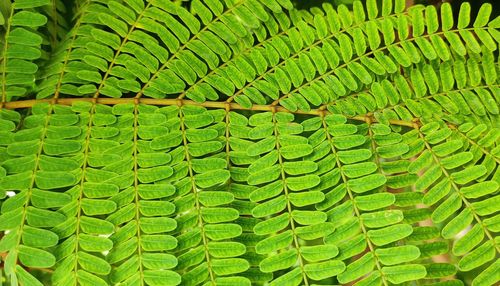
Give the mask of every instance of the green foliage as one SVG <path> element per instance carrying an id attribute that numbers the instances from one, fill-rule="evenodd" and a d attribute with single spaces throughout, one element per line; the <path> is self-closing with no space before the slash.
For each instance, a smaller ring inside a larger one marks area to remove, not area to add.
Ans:
<path id="1" fill-rule="evenodd" d="M 0 2 L 0 68 L 2 76 L 0 111 L 0 282 L 9 285 L 276 285 L 496 285 L 500 282 L 499 237 L 500 142 L 498 56 L 500 18 L 490 19 L 492 5 L 484 4 L 475 16 L 468 3 L 461 5 L 456 22 L 450 5 L 405 7 L 405 0 L 355 1 L 350 6 L 326 4 L 301 11 L 287 0 L 195 0 L 191 1 L 135 0 L 16 0 Z"/>

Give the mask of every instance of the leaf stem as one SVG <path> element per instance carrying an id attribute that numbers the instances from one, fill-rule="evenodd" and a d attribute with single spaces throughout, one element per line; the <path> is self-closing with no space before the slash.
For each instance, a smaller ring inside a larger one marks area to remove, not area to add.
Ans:
<path id="1" fill-rule="evenodd" d="M 62 98 L 58 100 L 58 104 L 67 105 L 71 105 L 75 102 L 83 101 L 90 102 L 95 102 L 99 104 L 112 105 L 126 103 L 133 103 L 137 102 L 141 104 L 164 106 L 175 105 L 188 105 L 201 106 L 209 108 L 216 108 L 225 109 L 227 105 L 232 110 L 265 111 L 270 112 L 274 110 L 277 112 L 286 112 L 295 114 L 320 116 L 325 113 L 329 113 L 328 111 L 321 109 L 313 109 L 309 111 L 290 111 L 284 107 L 267 105 L 254 105 L 249 108 L 244 107 L 236 103 L 220 102 L 208 101 L 201 103 L 190 100 L 180 99 L 164 99 L 142 98 Z M 16 101 L 4 103 L 4 108 L 9 109 L 31 108 L 38 103 L 46 102 L 51 103 L 51 100 L 47 100 L 30 100 Z M 391 119 L 390 124 L 416 128 L 417 118 L 415 122 L 409 121 Z M 365 115 L 361 115 L 349 117 L 349 119 L 360 121 L 366 121 L 367 116 L 370 117 L 371 122 L 377 122 L 372 113 L 368 113 Z"/>

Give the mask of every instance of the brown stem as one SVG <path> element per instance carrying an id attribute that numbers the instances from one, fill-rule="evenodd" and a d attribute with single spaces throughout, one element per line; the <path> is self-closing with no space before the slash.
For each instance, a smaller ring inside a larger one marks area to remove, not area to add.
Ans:
<path id="1" fill-rule="evenodd" d="M 274 109 L 278 112 L 286 112 L 295 114 L 310 115 L 315 115 L 317 116 L 329 113 L 328 111 L 321 108 L 308 111 L 290 111 L 284 107 L 268 105 L 254 105 L 249 108 L 244 107 L 236 103 L 207 101 L 201 103 L 190 100 L 180 99 L 163 99 L 141 98 L 62 98 L 58 100 L 58 104 L 66 105 L 70 105 L 74 102 L 82 101 L 108 105 L 122 104 L 126 103 L 133 104 L 143 104 L 163 106 L 176 105 L 188 105 L 201 106 L 209 108 L 215 108 L 226 109 L 228 105 L 231 110 L 239 110 L 262 111 L 272 112 Z M 2 108 L 13 109 L 30 108 L 39 103 L 51 103 L 51 99 L 45 99 L 41 100 L 29 100 L 6 102 Z M 405 126 L 413 128 L 419 128 L 419 120 L 417 119 L 413 121 L 395 120 L 389 120 L 390 124 Z M 371 122 L 377 122 L 372 113 L 367 113 L 369 114 L 350 117 L 347 118 L 354 120 L 367 122 L 368 119 Z"/>

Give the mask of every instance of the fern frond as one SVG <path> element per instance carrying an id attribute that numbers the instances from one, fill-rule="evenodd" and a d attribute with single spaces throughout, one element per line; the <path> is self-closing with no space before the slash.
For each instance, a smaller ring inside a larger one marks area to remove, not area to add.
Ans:
<path id="1" fill-rule="evenodd" d="M 2 221 L 6 222 L 1 229 L 9 231 L 2 240 L 2 248 L 8 251 L 5 263 L 5 273 L 16 283 L 35 285 L 41 285 L 40 282 L 33 284 L 36 279 L 22 268 L 18 263 L 26 267 L 45 268 L 52 267 L 56 262 L 56 258 L 49 248 L 58 244 L 58 236 L 52 228 L 67 221 L 64 212 L 54 212 L 71 201 L 71 195 L 57 192 L 54 190 L 74 185 L 81 178 L 82 173 L 76 160 L 68 158 L 56 159 L 62 155 L 74 153 L 81 148 L 81 142 L 73 139 L 81 134 L 81 130 L 78 126 L 74 128 L 68 127 L 78 122 L 78 117 L 64 113 L 70 108 L 66 107 L 54 107 L 45 104 L 36 106 L 32 110 L 32 114 L 23 119 L 24 128 L 11 137 L 13 142 L 5 149 L 9 159 L 4 161 L 2 165 L 9 174 L 1 181 L 1 188 L 6 191 L 19 192 L 2 203 Z M 69 160 L 68 165 L 64 164 L 63 160 Z"/>
<path id="2" fill-rule="evenodd" d="M 500 18 L 491 19 L 493 5 L 483 5 L 475 16 L 467 2 L 454 14 L 450 5 L 405 7 L 406 0 L 352 1 L 352 5 L 324 5 L 300 11 L 288 0 L 196 0 L 192 1 L 134 0 L 78 0 L 72 3 L 56 0 L 17 0 L 0 3 L 2 90 L 0 109 L 0 275 L 8 285 L 202 285 L 207 286 L 264 285 L 370 285 L 457 285 L 492 286 L 500 282 L 498 257 L 500 158 L 498 51 Z"/>
<path id="3" fill-rule="evenodd" d="M 495 194 L 499 186 L 495 179 L 488 179 L 492 173 L 498 173 L 497 166 L 494 161 L 496 159 L 489 154 L 484 155 L 476 145 L 472 145 L 465 136 L 454 136 L 453 131 L 446 126 L 434 122 L 423 126 L 419 131 L 419 141 L 425 143 L 422 147 L 423 151 L 416 160 L 407 167 L 410 173 L 422 172 L 423 173 L 415 183 L 416 191 L 426 192 L 422 201 L 428 205 L 434 205 L 434 210 L 431 217 L 434 223 L 445 223 L 441 233 L 442 237 L 446 239 L 453 238 L 467 227 L 471 227 L 470 231 L 453 244 L 453 255 L 464 256 L 457 265 L 461 271 L 468 271 L 474 269 L 495 258 L 500 249 L 497 244 L 495 236 L 488 226 L 495 220 L 489 216 L 495 213 L 495 208 L 491 208 L 498 198 Z M 459 128 L 473 137 L 476 132 L 480 134 L 485 131 L 486 125 L 480 125 L 473 129 L 468 123 Z M 498 137 L 498 130 L 492 129 L 492 136 Z M 492 194 L 489 198 L 478 201 L 473 200 Z M 495 147 L 499 140 L 495 139 L 491 144 Z M 455 216 L 450 218 L 456 212 Z M 487 220 L 489 224 L 483 221 Z"/>
<path id="4" fill-rule="evenodd" d="M 183 280 L 194 285 L 208 280 L 213 284 L 227 284 L 250 285 L 249 279 L 238 276 L 249 268 L 248 262 L 244 258 L 237 258 L 246 251 L 245 246 L 237 241 L 242 232 L 242 227 L 234 222 L 239 217 L 239 213 L 231 204 L 235 197 L 222 186 L 230 179 L 230 173 L 227 169 L 227 158 L 221 151 L 225 150 L 225 141 L 227 114 L 222 110 L 210 110 L 185 106 L 181 109 L 180 118 L 180 131 L 175 140 L 185 154 L 186 166 L 186 178 L 181 178 L 180 183 L 186 185 L 183 191 L 177 200 L 178 211 L 189 211 L 178 218 L 178 234 L 179 245 L 177 249 L 179 257 L 179 264 L 177 269 L 184 273 Z M 205 193 L 198 193 L 200 189 L 205 190 Z M 157 142 L 162 145 L 162 139 Z M 165 148 L 170 146 L 160 145 Z"/>
<path id="5" fill-rule="evenodd" d="M 386 188 L 401 189 L 411 186 L 415 178 L 396 169 L 391 171 L 387 168 L 401 162 L 399 158 L 404 154 L 410 152 L 410 148 L 399 134 L 391 132 L 389 126 L 377 124 L 365 126 L 359 126 L 361 132 L 366 132 L 367 138 L 361 134 L 353 135 L 332 132 L 333 127 L 340 128 L 342 120 L 329 127 L 328 137 L 337 158 L 337 164 L 342 176 L 342 183 L 343 194 L 347 193 L 347 200 L 331 209 L 332 221 L 340 223 L 336 231 L 325 240 L 329 243 L 338 244 L 343 259 L 348 259 L 356 255 L 360 259 L 353 259 L 344 272 L 338 278 L 341 283 L 348 283 L 367 276 L 355 285 L 386 285 L 420 279 L 426 276 L 425 267 L 419 263 L 415 264 L 404 264 L 419 259 L 421 254 L 419 249 L 416 245 L 396 246 L 392 242 L 404 239 L 414 232 L 411 224 L 424 219 L 411 220 L 410 212 L 399 208 L 405 206 L 414 206 L 418 201 L 400 204 L 400 197 L 407 193 L 395 194 L 387 192 Z M 342 146 L 339 142 L 360 142 L 347 146 Z M 335 200 L 329 203 L 335 204 L 343 197 L 337 195 Z M 367 247 L 370 252 L 361 255 Z M 354 212 L 354 218 L 350 218 L 350 212 Z M 358 136 L 359 140 L 355 141 L 353 136 Z M 388 176 L 394 172 L 398 175 Z M 359 143 L 361 148 L 355 148 Z M 333 189 L 332 194 L 337 193 Z"/>
<path id="6" fill-rule="evenodd" d="M 448 53 L 439 57 L 445 60 L 449 60 L 453 52 L 465 57 L 467 50 L 459 40 L 450 43 L 451 52 L 445 43 L 431 45 L 427 38 L 433 35 L 442 41 L 441 34 L 447 35 L 454 40 L 458 33 L 468 33 L 467 28 L 462 27 L 444 32 L 438 32 L 432 27 L 427 30 L 428 34 L 424 34 L 420 21 L 425 16 L 418 14 L 421 9 L 413 6 L 407 14 L 395 14 L 393 22 L 402 23 L 394 26 L 390 18 L 384 17 L 370 20 L 358 27 L 346 12 L 343 30 L 338 26 L 328 35 L 318 40 L 310 51 L 295 54 L 296 59 L 289 61 L 284 61 L 270 71 L 251 82 L 237 93 L 235 97 L 245 92 L 245 88 L 256 88 L 273 100 L 275 105 L 279 102 L 289 110 L 308 110 L 310 105 L 316 106 L 349 94 L 349 91 L 355 91 L 364 85 L 371 84 L 373 79 L 372 74 L 379 75 L 391 74 L 397 71 L 397 66 L 407 67 L 413 63 L 420 63 L 423 59 L 434 60 L 438 58 L 435 50 Z M 482 52 L 479 44 L 475 45 L 470 44 L 466 47 L 474 53 Z M 380 25 L 385 42 L 384 46 L 378 35 Z M 491 50 L 496 50 L 497 43 L 492 42 L 487 47 Z M 408 24 L 413 24 L 413 34 L 409 35 Z M 313 49 L 318 43 L 322 43 L 321 50 Z M 290 38 L 291 43 L 298 43 L 302 42 L 294 38 Z M 322 35 L 318 27 L 314 27 L 317 35 Z M 430 12 L 428 17 L 438 17 Z M 474 30 L 487 29 L 487 27 L 479 27 Z M 394 34 L 398 32 L 398 42 Z M 279 99 L 279 93 L 285 94 Z M 366 52 L 368 45 L 371 50 Z M 489 18 L 488 14 L 481 15 Z M 430 21 L 438 19 L 426 19 Z M 356 51 L 357 57 L 353 57 Z M 330 68 L 329 72 L 327 62 Z M 355 52 L 352 47 L 356 48 Z M 302 84 L 305 79 L 306 83 Z"/>
<path id="7" fill-rule="evenodd" d="M 281 12 L 282 7 L 289 9 L 293 8 L 288 1 L 275 2 L 271 1 L 241 1 L 235 3 L 224 11 L 214 12 L 215 18 L 209 23 L 203 22 L 206 26 L 199 30 L 154 73 L 151 79 L 146 82 L 135 97 L 140 97 L 144 95 L 155 98 L 164 98 L 166 94 L 172 94 L 179 93 L 185 90 L 185 82 L 189 85 L 193 85 L 197 78 L 204 78 L 211 85 L 203 85 L 201 93 L 211 94 L 212 99 L 217 90 L 223 93 L 230 93 L 225 86 L 224 78 L 214 73 L 207 74 L 206 65 L 213 70 L 219 65 L 219 58 L 226 63 L 231 57 L 232 49 L 235 55 L 242 52 L 242 48 L 233 48 L 242 43 L 238 40 L 248 41 L 251 46 L 253 42 L 252 32 L 256 34 L 257 38 L 265 38 L 267 27 L 270 34 L 276 33 L 275 29 L 283 24 L 279 20 L 289 21 L 285 14 Z M 195 1 L 190 9 L 199 9 L 205 13 L 209 10 L 200 3 Z M 270 12 L 266 11 L 266 7 L 275 13 L 278 23 Z M 215 34 L 211 32 L 219 32 L 222 28 L 223 31 Z M 262 22 L 267 23 L 265 29 Z M 195 56 L 190 52 L 194 52 Z"/>
<path id="8" fill-rule="evenodd" d="M 79 91 L 74 88 L 65 93 L 76 95 L 92 94 L 96 98 L 100 93 L 112 97 L 121 97 L 123 93 L 138 93 L 138 98 L 144 93 L 150 97 L 161 98 L 160 93 L 176 93 L 182 91 L 187 84 L 191 84 L 200 76 L 205 76 L 208 72 L 207 67 L 213 69 L 217 67 L 220 61 L 227 61 L 234 52 L 239 52 L 239 38 L 245 38 L 246 45 L 252 45 L 252 29 L 263 28 L 261 21 L 268 20 L 270 12 L 266 8 L 264 4 L 257 1 L 243 1 L 231 3 L 211 2 L 208 7 L 200 1 L 191 2 L 191 13 L 183 7 L 163 1 L 152 1 L 143 6 L 142 1 L 126 2 L 122 4 L 115 1 L 104 1 L 106 5 L 94 5 L 95 10 L 88 15 L 89 24 L 79 28 L 77 43 L 87 40 L 93 43 L 82 48 L 78 57 L 70 59 L 69 65 L 78 65 L 80 70 L 64 75 L 70 79 L 69 83 L 80 84 Z M 266 2 L 277 14 L 283 8 L 275 2 Z M 105 29 L 108 24 L 115 35 L 108 33 Z M 290 9 L 290 4 L 285 1 L 281 4 Z M 119 19 L 113 19 L 115 13 L 120 13 Z M 65 49 L 73 49 L 72 44 Z"/>
<path id="9" fill-rule="evenodd" d="M 479 121 L 490 122 L 495 126 L 498 120 L 498 104 L 495 95 L 498 91 L 497 66 L 494 62 L 492 53 L 484 50 L 484 54 L 468 59 L 460 58 L 454 61 L 424 63 L 420 65 L 407 68 L 404 73 L 395 76 L 392 80 L 386 79 L 373 83 L 371 87 L 343 98 L 338 99 L 326 106 L 331 112 L 353 116 L 373 113 L 379 121 L 387 123 L 387 119 L 400 119 L 410 121 L 414 118 L 443 118 L 458 125 L 465 120 L 473 120 L 477 117 Z M 467 73 L 466 69 L 472 72 Z"/>
<path id="10" fill-rule="evenodd" d="M 59 41 L 63 40 L 69 28 L 69 24 L 67 20 L 67 16 L 68 12 L 65 2 L 58 0 L 51 0 L 50 6 L 45 6 L 45 14 L 50 15 L 48 18 L 47 29 L 50 36 L 51 47 L 56 47 Z"/>
<path id="11" fill-rule="evenodd" d="M 16 98 L 24 96 L 33 89 L 38 66 L 35 61 L 42 57 L 42 53 L 41 49 L 44 36 L 37 31 L 41 27 L 47 24 L 47 17 L 41 13 L 42 9 L 50 5 L 49 0 L 43 1 L 34 1 L 23 0 L 12 3 L 6 0 L 3 5 L 6 13 L 8 13 L 3 15 L 4 21 L 1 27 L 2 31 L 0 62 L 1 79 L 2 89 L 1 104 Z"/>
<path id="12" fill-rule="evenodd" d="M 40 99 L 52 97 L 56 102 L 60 96 L 60 93 L 74 93 L 77 87 L 71 84 L 71 78 L 74 80 L 75 76 L 71 77 L 71 72 L 75 72 L 79 65 L 70 63 L 70 59 L 76 54 L 78 54 L 79 49 L 87 43 L 83 42 L 77 42 L 77 36 L 82 25 L 91 24 L 93 10 L 97 9 L 98 4 L 88 0 L 76 1 L 76 12 L 77 19 L 71 29 L 62 39 L 55 48 L 50 58 L 48 67 L 42 71 L 41 78 L 36 91 L 36 98 Z M 106 52 L 103 48 L 100 52 L 96 49 L 96 43 L 88 45 L 94 48 L 94 53 L 104 53 Z"/>
<path id="13" fill-rule="evenodd" d="M 246 134 L 236 135 L 235 142 L 231 146 L 235 154 L 249 158 L 246 181 L 249 185 L 258 187 L 250 194 L 251 201 L 259 204 L 253 208 L 252 215 L 257 218 L 273 217 L 258 223 L 254 226 L 254 232 L 263 237 L 255 246 L 256 253 L 267 256 L 259 264 L 260 270 L 265 273 L 271 273 L 282 270 L 287 273 L 272 281 L 270 285 L 280 285 L 286 281 L 294 281 L 291 283 L 309 285 L 311 280 L 321 280 L 337 275 L 345 269 L 344 263 L 333 258 L 339 253 L 337 247 L 324 244 L 307 246 L 308 242 L 326 237 L 333 229 L 333 224 L 326 222 L 328 216 L 324 211 L 311 209 L 314 204 L 323 200 L 325 196 L 322 191 L 336 184 L 339 173 L 328 173 L 329 163 L 325 162 L 322 166 L 313 159 L 314 147 L 302 133 L 304 128 L 294 121 L 294 117 L 285 113 L 260 113 L 251 116 L 245 125 L 237 125 L 238 129 L 247 130 Z M 277 250 L 279 255 L 273 255 Z M 298 262 L 298 268 L 293 267 Z M 293 248 L 288 250 L 291 244 Z"/>

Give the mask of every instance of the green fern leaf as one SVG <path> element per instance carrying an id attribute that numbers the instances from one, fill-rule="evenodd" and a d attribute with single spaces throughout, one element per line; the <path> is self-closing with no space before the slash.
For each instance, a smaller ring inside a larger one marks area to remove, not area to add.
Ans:
<path id="1" fill-rule="evenodd" d="M 450 4 L 408 6 L 404 0 L 337 1 L 302 10 L 289 0 L 198 0 L 190 1 L 96 0 L 17 0 L 0 3 L 2 94 L 0 108 L 0 275 L 8 285 L 291 285 L 498 285 L 500 154 L 498 64 L 499 18 L 492 19 L 494 4 L 484 4 L 477 12 L 466 2 L 455 12 Z"/>

